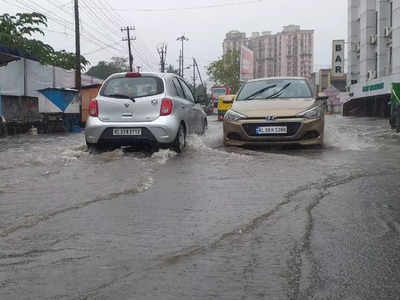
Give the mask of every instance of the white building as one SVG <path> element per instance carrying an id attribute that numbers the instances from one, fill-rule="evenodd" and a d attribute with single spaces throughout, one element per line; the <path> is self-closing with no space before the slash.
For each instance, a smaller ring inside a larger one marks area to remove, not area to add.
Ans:
<path id="1" fill-rule="evenodd" d="M 375 113 L 371 112 L 365 112 L 369 115 L 376 114 L 381 115 L 390 96 L 391 90 L 392 82 L 400 82 L 400 0 L 348 0 L 348 41 L 349 45 L 348 50 L 348 77 L 347 81 L 353 99 L 357 100 L 359 104 L 363 101 L 374 101 L 374 106 L 378 102 L 378 108 L 375 107 Z"/>

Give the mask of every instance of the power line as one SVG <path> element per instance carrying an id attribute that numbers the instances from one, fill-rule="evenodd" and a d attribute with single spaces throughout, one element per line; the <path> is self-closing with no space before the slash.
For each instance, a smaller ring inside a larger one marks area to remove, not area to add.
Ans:
<path id="1" fill-rule="evenodd" d="M 262 2 L 264 0 L 251 0 L 249 1 L 233 2 L 229 2 L 221 4 L 216 4 L 206 5 L 187 7 L 164 8 L 147 8 L 143 9 L 133 8 L 128 8 L 122 9 L 112 8 L 113 11 L 124 11 L 147 12 L 171 12 L 175 11 L 192 10 L 199 10 L 204 9 L 219 8 L 236 6 L 240 6 L 252 4 L 257 4 Z"/>
<path id="2" fill-rule="evenodd" d="M 98 39 L 93 35 L 89 33 L 83 33 L 80 35 L 87 37 L 89 42 L 98 46 L 102 46 L 106 45 L 109 49 L 113 49 L 117 51 L 119 56 L 120 54 L 121 49 L 118 49 L 111 45 L 106 44 L 102 41 Z M 50 16 L 46 16 L 48 19 L 60 25 L 71 32 L 74 32 L 74 29 L 73 29 L 67 25 L 66 24 L 66 23 L 70 23 L 73 27 L 73 23 L 69 21 L 64 19 Z M 37 12 L 38 10 L 35 8 L 24 2 L 17 4 L 17 3 L 4 0 L 0 0 L 7 4 L 14 6 L 18 8 L 24 9 L 28 8 L 32 11 L 36 11 Z M 110 50 L 107 50 L 110 54 L 115 55 L 115 53 L 111 53 Z M 40 12 L 43 13 L 43 11 L 39 11 Z"/>

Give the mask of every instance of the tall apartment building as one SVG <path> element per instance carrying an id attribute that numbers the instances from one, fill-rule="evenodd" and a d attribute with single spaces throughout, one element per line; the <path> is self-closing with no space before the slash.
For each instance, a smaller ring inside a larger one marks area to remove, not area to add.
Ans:
<path id="1" fill-rule="evenodd" d="M 383 111 L 390 96 L 392 82 L 400 82 L 400 0 L 348 0 L 348 18 L 349 22 L 348 29 L 348 58 L 349 62 L 348 79 L 347 83 L 350 88 L 352 99 L 358 100 L 360 105 L 369 101 L 380 102 L 381 109 L 377 109 Z M 375 109 L 376 114 L 383 114 Z M 374 112 L 367 112 L 366 114 L 370 115 Z M 371 106 L 366 104 L 363 106 Z"/>
<path id="2" fill-rule="evenodd" d="M 224 55 L 229 50 L 234 49 L 239 51 L 241 46 L 244 45 L 254 51 L 254 78 L 281 76 L 302 76 L 311 79 L 311 75 L 313 67 L 313 30 L 302 30 L 298 25 L 290 25 L 284 27 L 282 32 L 273 34 L 269 31 L 265 31 L 261 33 L 255 32 L 248 38 L 245 33 L 237 31 L 232 31 L 227 34 L 223 44 L 223 51 Z"/>
<path id="3" fill-rule="evenodd" d="M 223 52 L 224 56 L 229 50 L 235 50 L 239 52 L 242 45 L 247 46 L 247 40 L 246 35 L 245 33 L 234 30 L 235 31 L 231 31 L 226 34 L 226 37 L 223 43 Z"/>

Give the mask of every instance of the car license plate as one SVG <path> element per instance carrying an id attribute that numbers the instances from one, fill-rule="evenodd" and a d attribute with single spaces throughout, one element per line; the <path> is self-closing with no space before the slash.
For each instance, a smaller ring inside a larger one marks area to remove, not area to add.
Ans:
<path id="1" fill-rule="evenodd" d="M 140 128 L 135 128 L 133 129 L 113 129 L 113 135 L 116 136 L 137 136 L 142 134 Z"/>
<path id="2" fill-rule="evenodd" d="M 287 126 L 269 126 L 267 127 L 259 127 L 256 129 L 256 133 L 259 134 L 287 134 Z"/>

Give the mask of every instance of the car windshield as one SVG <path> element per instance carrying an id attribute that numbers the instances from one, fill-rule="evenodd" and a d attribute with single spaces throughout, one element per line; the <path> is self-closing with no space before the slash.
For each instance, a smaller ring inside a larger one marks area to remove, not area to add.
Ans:
<path id="1" fill-rule="evenodd" d="M 308 84 L 306 80 L 302 79 L 270 79 L 266 80 L 251 81 L 245 84 L 239 93 L 237 99 L 239 101 L 247 100 L 270 99 L 281 98 L 279 99 L 298 98 L 312 98 L 312 93 Z"/>
<path id="2" fill-rule="evenodd" d="M 163 92 L 163 83 L 161 79 L 157 77 L 152 77 L 149 76 L 145 77 L 118 77 L 109 79 L 104 85 L 100 93 L 100 95 L 107 97 L 125 98 L 136 98 L 150 96 L 159 94 Z"/>

